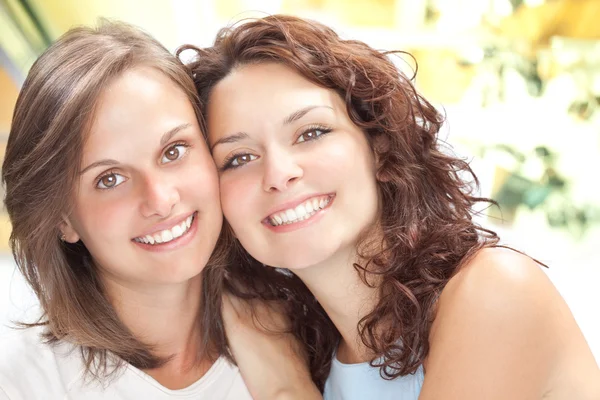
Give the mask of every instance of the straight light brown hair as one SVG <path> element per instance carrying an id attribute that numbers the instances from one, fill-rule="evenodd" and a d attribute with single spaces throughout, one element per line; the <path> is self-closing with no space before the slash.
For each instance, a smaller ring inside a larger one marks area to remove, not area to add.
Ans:
<path id="1" fill-rule="evenodd" d="M 151 346 L 138 340 L 119 319 L 107 297 L 92 257 L 82 242 L 72 244 L 61 241 L 59 227 L 64 216 L 70 213 L 73 191 L 78 184 L 82 151 L 88 130 L 93 120 L 96 102 L 106 86 L 126 71 L 141 66 L 154 68 L 172 80 L 188 97 L 199 118 L 197 92 L 190 76 L 179 60 L 153 38 L 136 28 L 123 23 L 103 21 L 97 29 L 84 27 L 74 28 L 61 37 L 41 55 L 31 68 L 17 100 L 2 170 L 2 179 L 6 189 L 5 204 L 13 227 L 10 243 L 16 263 L 38 298 L 44 314 L 36 323 L 21 326 L 46 326 L 44 337 L 50 343 L 66 340 L 79 346 L 88 372 L 96 377 L 107 376 L 125 361 L 139 368 L 155 368 L 167 361 L 153 355 Z M 203 307 L 198 321 L 203 324 L 204 352 L 211 338 L 217 338 L 217 351 L 224 352 L 225 341 L 219 312 L 220 298 L 215 299 L 219 292 L 218 275 L 213 274 L 213 286 L 204 283 L 203 294 L 206 301 L 215 303 L 214 307 Z"/>

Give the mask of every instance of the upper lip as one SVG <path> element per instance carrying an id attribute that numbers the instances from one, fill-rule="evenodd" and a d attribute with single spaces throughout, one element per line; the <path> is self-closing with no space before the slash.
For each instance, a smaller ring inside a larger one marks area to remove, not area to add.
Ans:
<path id="1" fill-rule="evenodd" d="M 184 215 L 180 215 L 172 218 L 167 221 L 154 225 L 144 233 L 135 237 L 138 238 L 146 236 L 154 234 L 163 230 L 170 229 L 176 225 L 180 224 L 196 212 L 191 213 L 187 213 Z"/>
<path id="2" fill-rule="evenodd" d="M 272 215 L 276 213 L 284 211 L 288 209 L 292 209 L 308 200 L 308 199 L 316 197 L 329 196 L 333 193 L 315 193 L 317 194 L 312 194 L 293 200 L 280 204 L 272 208 L 265 219 L 268 219 Z"/>

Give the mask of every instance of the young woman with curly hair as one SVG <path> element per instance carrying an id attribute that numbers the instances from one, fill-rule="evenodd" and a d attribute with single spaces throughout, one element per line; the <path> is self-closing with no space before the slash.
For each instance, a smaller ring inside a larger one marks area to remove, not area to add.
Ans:
<path id="1" fill-rule="evenodd" d="M 245 299 L 286 298 L 293 331 L 309 348 L 312 375 L 327 399 L 598 399 L 598 368 L 591 351 L 564 301 L 534 259 L 499 245 L 498 235 L 473 221 L 476 203 L 489 201 L 474 194 L 477 180 L 468 163 L 446 152 L 437 136 L 444 118 L 383 53 L 357 41 L 341 39 L 332 29 L 315 22 L 288 16 L 271 16 L 222 30 L 212 47 L 200 49 L 186 45 L 179 51 L 194 50 L 196 57 L 190 64 L 208 125 L 208 142 L 219 172 L 222 207 L 226 220 L 220 248 L 228 266 L 227 289 Z"/>

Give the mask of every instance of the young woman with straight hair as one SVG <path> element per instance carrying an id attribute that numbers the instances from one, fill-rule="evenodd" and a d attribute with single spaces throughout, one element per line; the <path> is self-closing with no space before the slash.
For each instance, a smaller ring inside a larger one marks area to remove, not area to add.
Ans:
<path id="1" fill-rule="evenodd" d="M 222 226 L 217 172 L 204 138 L 195 86 L 186 68 L 152 37 L 127 24 L 106 22 L 96 29 L 75 27 L 60 38 L 34 63 L 18 97 L 1 175 L 6 188 L 5 204 L 13 227 L 10 242 L 16 263 L 40 302 L 42 318 L 0 340 L 0 399 L 22 400 L 39 399 L 219 399 L 240 400 L 252 398 L 236 366 L 232 364 L 228 344 L 251 337 L 257 341 L 280 342 L 282 351 L 273 353 L 272 360 L 289 359 L 285 338 L 273 339 L 251 329 L 226 339 L 221 313 L 223 268 L 210 260 Z M 280 382 L 270 381 L 270 386 L 256 380 L 252 392 L 256 399 L 276 398 L 293 372 Z M 251 365 L 253 374 L 261 369 Z"/>

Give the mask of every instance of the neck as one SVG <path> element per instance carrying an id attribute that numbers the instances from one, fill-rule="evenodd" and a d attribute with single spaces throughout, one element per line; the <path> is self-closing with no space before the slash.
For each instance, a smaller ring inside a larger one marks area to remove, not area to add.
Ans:
<path id="1" fill-rule="evenodd" d="M 297 275 L 307 286 L 315 296 L 329 316 L 341 335 L 341 340 L 337 355 L 338 359 L 345 363 L 356 363 L 369 361 L 375 356 L 363 343 L 359 334 L 358 327 L 359 321 L 374 308 L 378 299 L 378 289 L 367 286 L 362 280 L 353 264 L 359 261 L 354 248 L 346 253 L 339 252 L 325 262 L 300 270 L 294 271 Z"/>
<path id="2" fill-rule="evenodd" d="M 168 365 L 180 370 L 194 369 L 199 362 L 197 355 L 199 350 L 201 336 L 198 318 L 200 308 L 201 290 L 201 274 L 186 282 L 174 285 L 151 285 L 146 286 L 132 285 L 109 278 L 105 279 L 105 285 L 110 299 L 120 319 L 136 338 L 152 347 L 155 354 L 161 357 L 172 357 Z"/>

